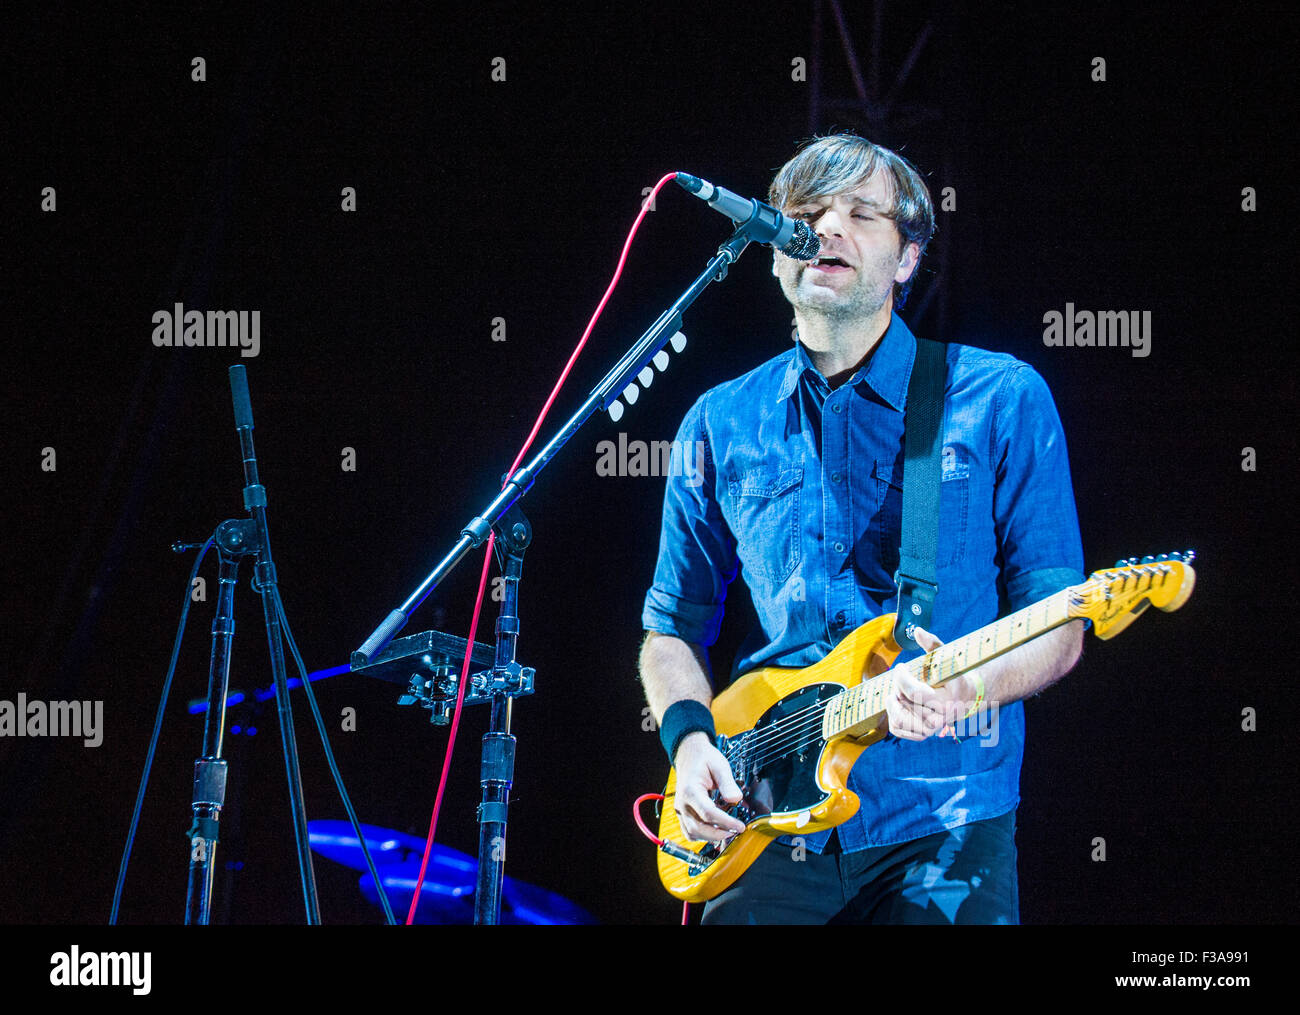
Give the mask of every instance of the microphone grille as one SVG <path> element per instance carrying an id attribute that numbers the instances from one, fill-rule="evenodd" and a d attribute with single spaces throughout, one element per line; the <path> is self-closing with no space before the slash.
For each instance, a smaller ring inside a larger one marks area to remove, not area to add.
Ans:
<path id="1" fill-rule="evenodd" d="M 820 249 L 820 242 L 817 236 L 804 220 L 796 220 L 792 237 L 781 249 L 784 254 L 797 260 L 809 260 L 816 256 Z"/>

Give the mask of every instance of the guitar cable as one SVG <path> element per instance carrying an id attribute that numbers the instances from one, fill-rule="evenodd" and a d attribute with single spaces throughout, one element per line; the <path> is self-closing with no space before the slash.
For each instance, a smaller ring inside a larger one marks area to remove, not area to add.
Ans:
<path id="1" fill-rule="evenodd" d="M 644 823 L 640 811 L 641 806 L 646 800 L 666 801 L 665 795 L 658 793 L 646 793 L 637 798 L 633 805 L 633 818 L 641 832 L 661 850 L 668 855 L 688 864 L 698 860 L 697 856 L 684 847 L 660 838 Z M 682 926 L 688 925 L 690 903 L 683 901 Z"/>
<path id="2" fill-rule="evenodd" d="M 469 638 L 460 676 L 456 705 L 452 719 L 447 746 L 419 873 L 414 887 L 406 924 L 411 925 L 414 920 L 436 832 L 437 823 L 452 757 L 465 690 L 469 682 L 469 668 L 491 560 L 495 544 L 495 533 L 489 533 L 480 580 L 470 626 Z M 506 476 L 506 482 L 515 473 L 535 439 L 558 394 L 602 313 L 620 279 L 634 237 L 661 188 L 678 175 L 674 171 L 662 177 L 644 200 L 625 241 L 611 281 L 538 416 L 528 436 Z"/>

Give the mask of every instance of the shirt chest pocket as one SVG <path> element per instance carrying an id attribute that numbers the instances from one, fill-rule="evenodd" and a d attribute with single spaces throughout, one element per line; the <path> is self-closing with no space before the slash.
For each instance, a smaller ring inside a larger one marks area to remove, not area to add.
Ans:
<path id="1" fill-rule="evenodd" d="M 737 553 L 746 573 L 776 583 L 786 581 L 800 562 L 800 505 L 804 468 L 796 466 L 771 474 L 756 470 L 729 481 L 730 521 L 737 543 Z"/>
<path id="2" fill-rule="evenodd" d="M 945 447 L 942 462 L 939 531 L 935 562 L 940 568 L 963 562 L 966 551 L 970 492 L 970 464 L 957 460 L 955 453 Z M 876 546 L 880 555 L 877 566 L 881 566 L 891 581 L 898 568 L 902 521 L 902 468 L 876 460 L 873 469 L 874 494 L 876 498 L 875 541 L 864 540 L 860 546 Z M 869 562 L 859 561 L 865 571 Z"/>

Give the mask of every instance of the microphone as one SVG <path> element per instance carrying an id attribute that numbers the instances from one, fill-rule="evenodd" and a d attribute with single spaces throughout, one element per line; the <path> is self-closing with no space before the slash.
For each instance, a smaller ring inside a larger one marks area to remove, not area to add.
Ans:
<path id="1" fill-rule="evenodd" d="M 820 248 L 820 241 L 810 227 L 802 220 L 787 218 L 770 206 L 754 199 L 743 198 L 706 180 L 678 171 L 675 176 L 679 185 L 734 221 L 744 223 L 754 219 L 751 231 L 753 241 L 772 245 L 788 256 L 798 260 L 810 260 L 816 256 Z"/>

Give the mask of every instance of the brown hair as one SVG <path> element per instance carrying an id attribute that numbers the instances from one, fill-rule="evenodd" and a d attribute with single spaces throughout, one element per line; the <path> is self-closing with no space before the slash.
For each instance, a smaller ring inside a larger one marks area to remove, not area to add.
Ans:
<path id="1" fill-rule="evenodd" d="M 900 249 L 910 243 L 916 243 L 922 256 L 936 229 L 931 195 L 921 175 L 910 162 L 895 152 L 852 134 L 842 133 L 812 139 L 778 171 L 769 189 L 769 203 L 782 211 L 822 197 L 841 193 L 865 182 L 879 169 L 883 169 L 890 186 L 892 206 L 888 214 L 898 229 L 902 242 Z M 896 286 L 896 306 L 902 306 L 919 270 L 919 264 L 907 282 Z"/>

